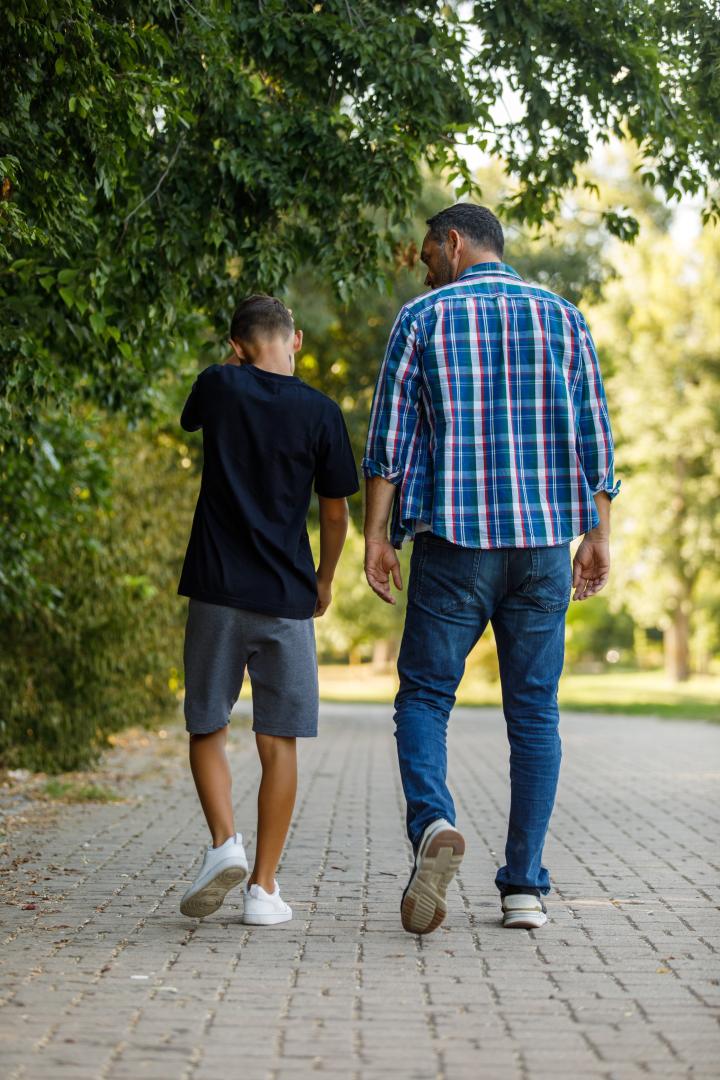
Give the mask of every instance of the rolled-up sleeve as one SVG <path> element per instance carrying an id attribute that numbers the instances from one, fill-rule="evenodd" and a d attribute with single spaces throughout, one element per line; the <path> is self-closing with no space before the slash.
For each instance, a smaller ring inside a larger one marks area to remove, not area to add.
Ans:
<path id="1" fill-rule="evenodd" d="M 408 461 L 416 429 L 421 421 L 420 398 L 421 375 L 417 325 L 403 308 L 392 329 L 385 356 L 376 383 L 362 468 L 365 478 L 381 477 L 397 485 L 402 481 Z"/>
<path id="2" fill-rule="evenodd" d="M 612 499 L 619 493 L 620 481 L 614 481 L 614 446 L 605 393 L 595 346 L 587 325 L 580 326 L 582 374 L 582 389 L 577 429 L 578 451 L 584 474 L 593 495 L 603 491 Z"/>

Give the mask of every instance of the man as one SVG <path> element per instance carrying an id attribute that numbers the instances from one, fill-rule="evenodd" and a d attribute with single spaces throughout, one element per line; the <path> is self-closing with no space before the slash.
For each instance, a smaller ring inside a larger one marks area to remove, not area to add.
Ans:
<path id="1" fill-rule="evenodd" d="M 556 793 L 561 754 L 556 693 L 564 659 L 564 622 L 570 596 L 582 601 L 600 592 L 609 577 L 610 500 L 618 493 L 613 474 L 613 444 L 597 357 L 586 322 L 574 306 L 545 289 L 529 285 L 503 260 L 504 238 L 500 222 L 487 208 L 467 203 L 448 207 L 429 219 L 421 255 L 430 292 L 404 305 L 395 321 L 375 391 L 363 468 L 367 483 L 365 571 L 370 586 L 385 602 L 394 603 L 389 581 L 403 587 L 396 550 L 407 537 L 414 538 L 406 620 L 398 664 L 400 688 L 394 705 L 397 747 L 415 863 L 400 906 L 404 929 L 421 934 L 436 930 L 446 915 L 446 890 L 462 860 L 465 846 L 447 784 L 446 729 L 468 654 L 491 621 L 496 640 L 510 751 L 511 805 L 504 865 L 496 876 L 505 927 L 539 928 L 547 919 L 542 898 L 551 886 L 541 855 Z M 569 541 L 584 532 L 571 567 Z"/>

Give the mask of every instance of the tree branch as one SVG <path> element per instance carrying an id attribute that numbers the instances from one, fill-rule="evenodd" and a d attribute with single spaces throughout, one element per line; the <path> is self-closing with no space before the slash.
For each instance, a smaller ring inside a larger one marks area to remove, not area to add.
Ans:
<path id="1" fill-rule="evenodd" d="M 152 191 L 141 200 L 125 218 L 123 223 L 124 227 L 123 232 L 123 236 L 132 217 L 148 202 L 157 195 L 174 164 L 184 140 L 184 136 L 182 134 L 165 169 L 161 175 Z"/>

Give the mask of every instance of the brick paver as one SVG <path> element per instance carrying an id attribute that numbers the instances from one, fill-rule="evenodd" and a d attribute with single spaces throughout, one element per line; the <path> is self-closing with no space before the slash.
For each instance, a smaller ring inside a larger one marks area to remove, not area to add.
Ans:
<path id="1" fill-rule="evenodd" d="M 13 836 L 9 857 L 28 856 L 15 872 L 20 882 L 44 878 L 35 910 L 6 903 L 2 914 L 0 1074 L 7 1080 L 122 1080 L 126 1078 L 288 1080 L 317 1074 L 353 1080 L 438 1080 L 673 1077 L 716 1078 L 720 1075 L 718 927 L 720 726 L 568 713 L 562 718 L 565 753 L 559 800 L 545 856 L 557 885 L 548 902 L 550 923 L 537 933 L 502 930 L 492 880 L 502 852 L 508 798 L 506 742 L 501 716 L 494 710 L 457 710 L 451 725 L 451 780 L 468 849 L 444 928 L 422 940 L 400 929 L 398 909 L 409 866 L 389 707 L 324 706 L 321 738 L 302 745 L 300 797 L 280 881 L 296 919 L 276 929 L 244 928 L 236 900 L 202 923 L 184 919 L 178 912 L 178 898 L 197 865 L 205 833 L 187 771 L 141 776 L 133 784 L 134 799 L 119 804 L 68 807 L 39 834 L 28 827 Z M 257 765 L 249 733 L 235 729 L 233 757 L 238 824 L 252 850 Z"/>

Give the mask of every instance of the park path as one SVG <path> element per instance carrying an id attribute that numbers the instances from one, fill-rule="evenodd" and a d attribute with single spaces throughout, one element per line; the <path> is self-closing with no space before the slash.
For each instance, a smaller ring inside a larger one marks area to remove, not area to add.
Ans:
<path id="1" fill-rule="evenodd" d="M 242 927 L 235 900 L 204 922 L 185 920 L 178 912 L 178 898 L 197 866 L 205 834 L 189 778 L 179 757 L 169 769 L 159 754 L 133 777 L 126 802 L 64 807 L 52 824 L 13 832 L 5 862 L 14 868 L 0 939 L 0 1072 L 5 1080 L 221 1080 L 282 1080 L 319 1076 L 357 1080 L 526 1080 L 720 1076 L 720 966 L 718 959 L 720 726 L 568 713 L 563 718 L 565 756 L 559 801 L 545 855 L 556 882 L 546 927 L 534 933 L 502 930 L 492 881 L 502 850 L 507 800 L 507 750 L 501 716 L 494 710 L 457 710 L 451 725 L 451 780 L 468 849 L 445 926 L 425 940 L 408 936 L 399 928 L 398 905 L 409 867 L 389 707 L 325 705 L 320 738 L 302 745 L 299 803 L 280 881 L 296 912 L 294 922 L 271 930 Z M 236 724 L 232 752 L 238 822 L 252 851 L 257 766 L 250 735 Z M 34 908 L 22 909 L 24 896 L 37 896 Z"/>

